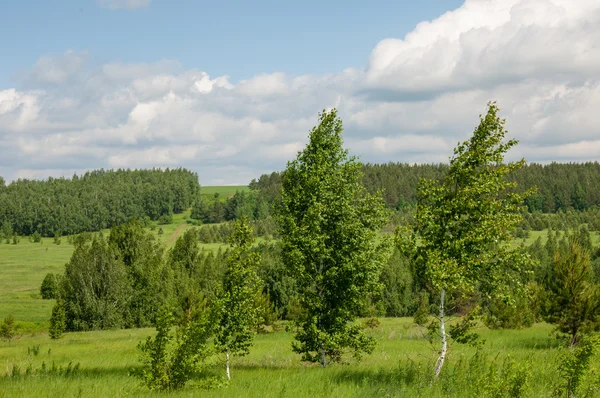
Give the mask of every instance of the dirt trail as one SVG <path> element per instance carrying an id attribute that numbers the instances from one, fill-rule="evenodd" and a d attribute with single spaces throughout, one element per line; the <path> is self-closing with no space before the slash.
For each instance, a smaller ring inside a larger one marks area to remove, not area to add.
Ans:
<path id="1" fill-rule="evenodd" d="M 166 242 L 166 245 L 170 245 L 179 235 L 183 229 L 186 224 L 185 223 L 180 225 L 179 225 L 175 231 L 173 233 L 168 239 Z"/>

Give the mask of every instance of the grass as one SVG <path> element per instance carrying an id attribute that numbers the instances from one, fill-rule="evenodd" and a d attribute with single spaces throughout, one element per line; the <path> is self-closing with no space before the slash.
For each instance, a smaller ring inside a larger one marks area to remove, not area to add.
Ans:
<path id="1" fill-rule="evenodd" d="M 529 237 L 522 239 L 515 239 L 512 243 L 513 247 L 523 242 L 527 246 L 533 244 L 539 237 L 543 245 L 547 240 L 548 229 L 540 231 L 530 231 Z M 594 246 L 600 246 L 600 231 L 590 231 L 591 241 Z M 561 231 L 561 236 L 563 234 Z"/>
<path id="2" fill-rule="evenodd" d="M 228 198 L 234 195 L 238 191 L 249 191 L 249 187 L 246 185 L 239 186 L 202 186 L 200 190 L 201 195 L 208 196 L 212 197 L 215 193 L 219 193 L 220 197 L 223 199 Z"/>
<path id="3" fill-rule="evenodd" d="M 459 372 L 459 367 L 475 354 L 474 347 L 453 345 L 443 374 L 449 376 L 430 386 L 429 384 L 436 353 L 432 346 L 420 337 L 420 332 L 409 318 L 382 319 L 381 325 L 370 332 L 377 340 L 377 349 L 359 362 L 350 359 L 348 364 L 332 364 L 325 369 L 300 362 L 300 357 L 291 350 L 292 333 L 283 331 L 258 336 L 249 356 L 234 359 L 232 371 L 233 381 L 227 386 L 212 390 L 200 390 L 194 388 L 195 380 L 183 391 L 164 395 L 172 396 L 243 397 L 350 397 L 405 396 L 418 397 L 465 396 L 466 381 L 457 383 L 452 393 L 449 377 Z M 129 371 L 137 366 L 136 347 L 138 342 L 154 332 L 150 329 L 138 329 L 76 333 L 68 333 L 58 341 L 50 340 L 46 334 L 26 335 L 9 343 L 0 343 L 0 384 L 0 396 L 67 396 L 102 397 L 163 395 L 145 390 L 136 378 L 128 376 Z M 494 360 L 501 364 L 505 355 L 520 361 L 532 361 L 532 375 L 529 397 L 547 396 L 556 378 L 556 361 L 559 350 L 556 340 L 549 336 L 550 326 L 543 324 L 537 324 L 527 330 L 489 330 L 483 327 L 478 330 L 486 341 L 483 352 L 493 361 L 498 352 L 502 354 Z M 53 361 L 56 366 L 66 367 L 70 361 L 80 364 L 79 372 L 72 375 L 40 375 L 9 377 L 15 363 L 23 372 L 30 364 L 33 369 L 40 369 L 44 361 L 49 368 Z M 214 356 L 209 359 L 207 374 L 224 377 L 223 358 Z M 39 344 L 39 354 L 35 356 L 28 352 L 28 348 Z"/>

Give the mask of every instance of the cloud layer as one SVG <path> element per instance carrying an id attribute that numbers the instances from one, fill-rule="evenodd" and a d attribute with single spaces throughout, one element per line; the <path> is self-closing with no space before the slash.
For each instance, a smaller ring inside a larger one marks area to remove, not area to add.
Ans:
<path id="1" fill-rule="evenodd" d="M 366 67 L 322 76 L 289 76 L 283 73 L 264 74 L 236 83 L 227 76 L 210 76 L 201 70 L 184 70 L 176 61 L 164 60 L 149 64 L 107 64 L 95 67 L 88 63 L 89 54 L 68 51 L 58 56 L 42 56 L 27 73 L 21 89 L 0 90 L 0 174 L 10 179 L 67 175 L 95 168 L 142 167 L 186 167 L 198 171 L 201 184 L 244 184 L 264 172 L 283 169 L 307 141 L 308 130 L 317 122 L 317 112 L 336 105 L 344 122 L 346 145 L 365 162 L 446 162 L 457 142 L 468 138 L 489 100 L 497 100 L 511 136 L 521 141 L 509 156 L 538 162 L 600 160 L 600 42 L 600 4 L 593 0 L 467 0 L 461 7 L 430 22 L 423 22 L 403 38 L 383 39 L 370 54 L 365 54 Z M 102 1 L 132 8 L 149 1 Z"/>

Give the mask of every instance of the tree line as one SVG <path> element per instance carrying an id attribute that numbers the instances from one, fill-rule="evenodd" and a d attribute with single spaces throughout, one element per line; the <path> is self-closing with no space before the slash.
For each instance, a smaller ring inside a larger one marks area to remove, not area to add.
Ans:
<path id="1" fill-rule="evenodd" d="M 36 233 L 46 236 L 73 234 L 96 231 L 124 223 L 133 217 L 142 220 L 157 220 L 188 209 L 199 194 L 198 174 L 185 169 L 123 170 L 98 170 L 87 172 L 79 176 L 75 174 L 72 178 L 49 178 L 45 180 L 19 179 L 8 184 L 0 183 L 0 223 L 2 234 L 7 238 L 13 235 L 32 235 Z"/>
<path id="2" fill-rule="evenodd" d="M 517 188 L 537 186 L 537 192 L 526 199 L 525 203 L 529 212 L 556 213 L 570 210 L 581 211 L 600 206 L 600 185 L 596 182 L 600 181 L 600 163 L 596 161 L 583 163 L 552 163 L 548 164 L 526 163 L 519 169 L 508 174 L 505 178 L 517 183 Z M 394 209 L 398 209 L 417 204 L 417 187 L 421 179 L 441 180 L 448 173 L 449 164 L 413 164 L 389 162 L 382 164 L 365 163 L 361 167 L 363 175 L 361 181 L 368 192 L 374 193 L 380 190 L 387 206 Z M 252 180 L 248 186 L 253 190 L 261 191 L 272 202 L 278 200 L 283 172 L 273 172 Z"/>

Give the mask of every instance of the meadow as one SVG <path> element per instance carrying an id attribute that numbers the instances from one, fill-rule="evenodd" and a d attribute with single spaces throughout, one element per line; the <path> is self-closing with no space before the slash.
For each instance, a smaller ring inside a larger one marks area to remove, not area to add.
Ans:
<path id="1" fill-rule="evenodd" d="M 424 331 L 415 325 L 412 318 L 380 318 L 380 324 L 366 330 L 378 340 L 374 354 L 364 356 L 360 362 L 347 357 L 347 363 L 330 365 L 326 369 L 304 363 L 291 349 L 293 333 L 283 321 L 276 329 L 256 336 L 255 344 L 247 357 L 233 359 L 232 382 L 208 388 L 205 381 L 224 376 L 223 357 L 213 356 L 207 362 L 205 371 L 181 391 L 168 393 L 152 393 L 141 386 L 138 379 L 129 374 L 139 366 L 136 347 L 138 342 L 153 334 L 155 329 L 137 329 L 66 333 L 60 340 L 50 340 L 47 331 L 54 300 L 41 300 L 39 287 L 47 272 L 62 272 L 74 248 L 64 236 L 60 245 L 53 244 L 53 238 L 44 238 L 41 243 L 33 243 L 23 236 L 17 245 L 0 243 L 0 320 L 10 313 L 15 316 L 19 335 L 11 341 L 0 341 L 0 397 L 43 397 L 47 396 L 80 397 L 169 396 L 294 397 L 440 397 L 497 396 L 504 383 L 523 387 L 524 393 L 520 396 L 535 397 L 550 396 L 558 380 L 557 370 L 562 348 L 556 338 L 551 335 L 552 327 L 542 322 L 522 330 L 491 330 L 483 326 L 474 328 L 485 342 L 480 350 L 468 345 L 453 344 L 441 378 L 433 382 L 432 376 L 438 342 L 432 345 L 422 336 Z M 189 211 L 175 216 L 172 224 L 156 226 L 152 231 L 160 241 L 169 247 L 188 229 L 193 227 L 188 221 Z M 530 244 L 539 236 L 545 242 L 547 231 L 533 231 L 525 243 Z M 221 244 L 201 245 L 205 250 L 217 250 Z M 514 364 L 526 373 L 509 373 Z M 596 246 L 600 241 L 599 233 L 593 233 L 592 238 Z M 212 189 L 224 195 L 233 188 Z M 589 396 L 600 396 L 600 392 L 591 390 Z M 599 364 L 600 355 L 596 355 L 593 363 Z"/>

